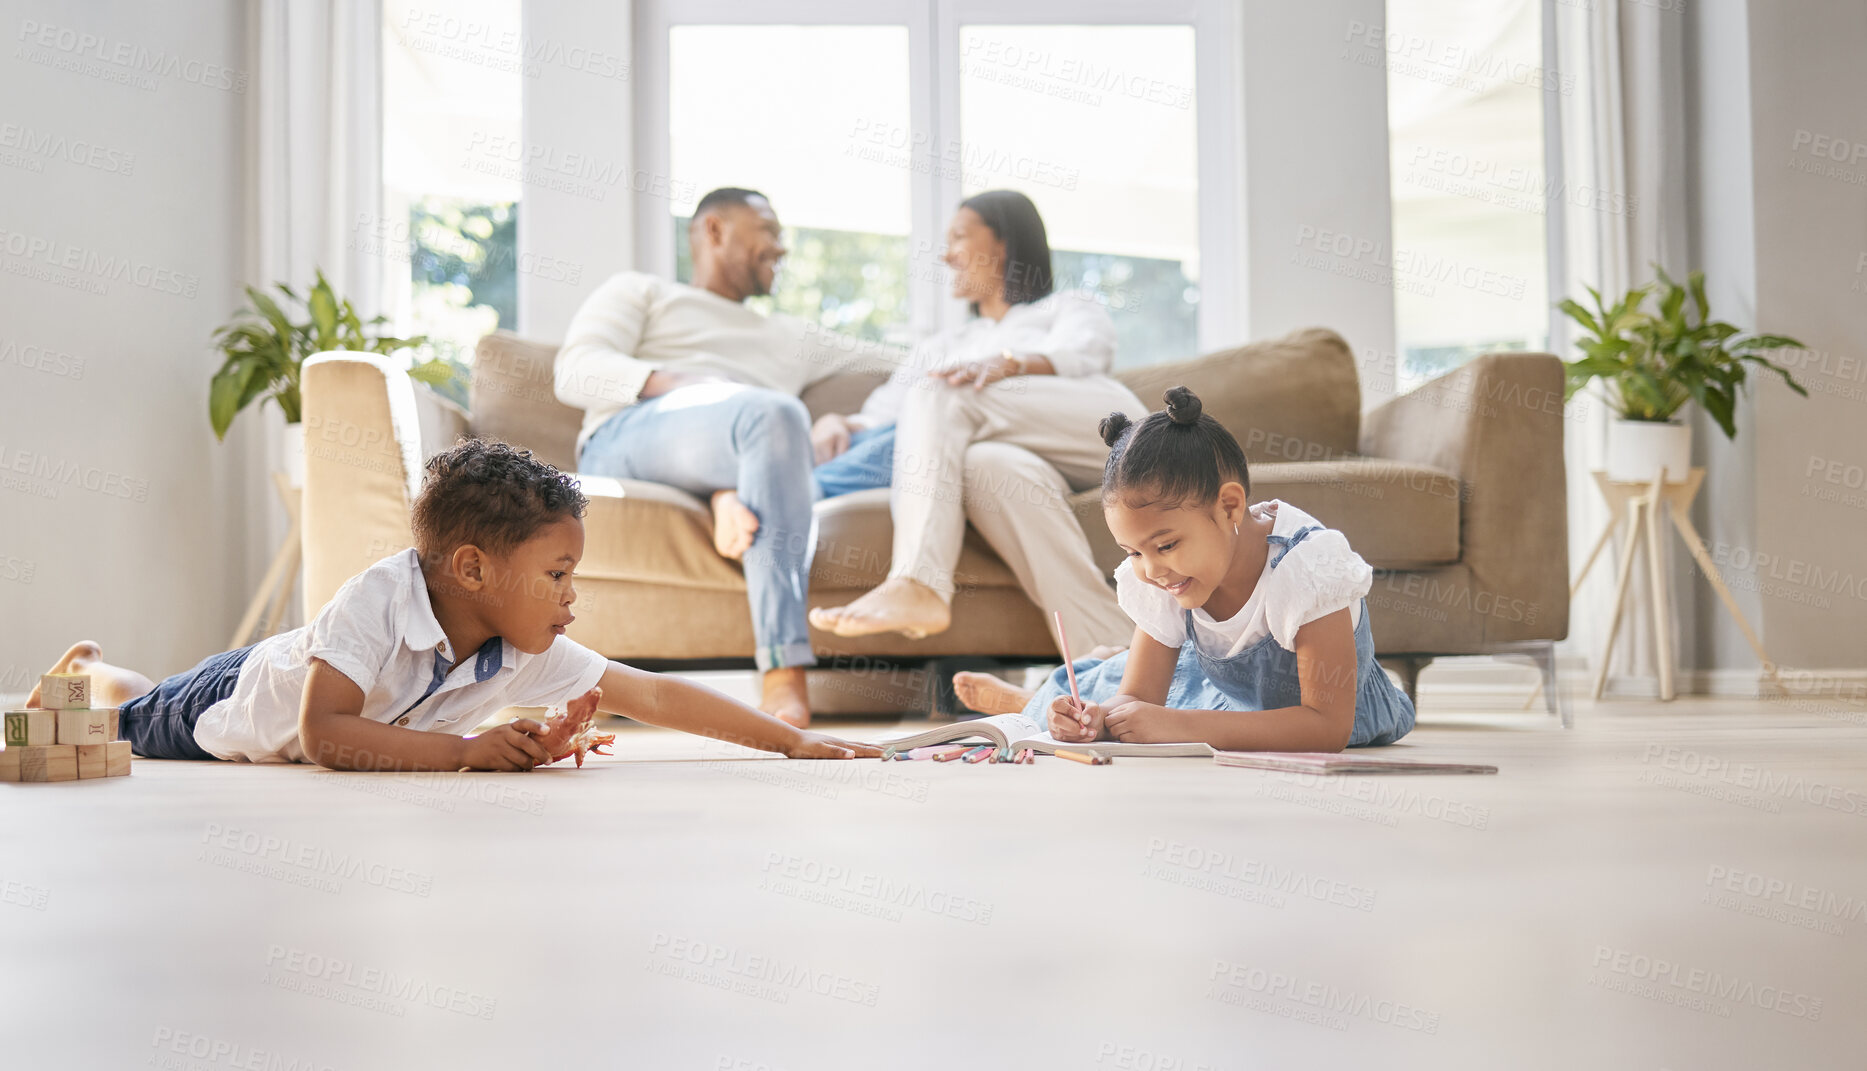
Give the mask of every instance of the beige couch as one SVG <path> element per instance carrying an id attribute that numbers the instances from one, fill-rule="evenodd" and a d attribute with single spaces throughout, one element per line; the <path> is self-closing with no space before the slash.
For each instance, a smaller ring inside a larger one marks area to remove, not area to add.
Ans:
<path id="1" fill-rule="evenodd" d="M 1378 572 L 1368 603 L 1378 651 L 1407 678 L 1430 656 L 1479 653 L 1566 636 L 1568 609 L 1561 366 L 1550 354 L 1491 354 L 1363 416 L 1355 361 L 1340 336 L 1312 329 L 1183 362 L 1126 371 L 1119 376 L 1152 406 L 1169 386 L 1185 384 L 1239 437 L 1252 466 L 1253 498 L 1279 497 L 1340 529 Z M 464 434 L 506 439 L 570 470 L 581 413 L 556 402 L 551 388 L 555 347 L 499 333 L 482 340 L 476 355 L 469 414 L 436 398 L 381 360 L 364 354 L 325 354 L 308 362 L 302 375 L 308 459 L 303 512 L 306 609 L 313 614 L 345 579 L 409 542 L 408 509 L 424 458 Z M 741 571 L 712 550 L 708 512 L 697 498 L 663 485 L 581 476 L 590 504 L 573 637 L 611 657 L 640 661 L 750 659 L 754 646 Z M 867 665 L 872 658 L 970 655 L 1042 660 L 1055 655 L 1046 624 L 997 555 L 969 528 L 950 630 L 918 642 L 893 634 L 854 639 L 812 633 L 826 666 Z M 830 499 L 817 505 L 820 533 L 810 595 L 812 606 L 843 603 L 885 579 L 892 538 L 885 490 Z M 812 414 L 855 409 L 880 378 L 851 374 L 818 384 L 803 397 Z M 1101 519 L 1098 492 L 1090 488 L 1072 499 L 1101 563 L 1112 570 L 1120 557 Z"/>

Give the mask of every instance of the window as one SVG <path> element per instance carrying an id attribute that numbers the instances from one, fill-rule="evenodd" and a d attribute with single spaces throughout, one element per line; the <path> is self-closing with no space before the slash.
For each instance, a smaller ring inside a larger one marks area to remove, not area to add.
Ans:
<path id="1" fill-rule="evenodd" d="M 468 362 L 477 339 L 495 329 L 516 327 L 517 231 L 520 200 L 520 0 L 476 0 L 438 5 L 389 0 L 384 3 L 383 217 L 359 224 L 351 237 L 385 259 L 383 309 L 400 334 L 427 334 L 436 355 L 458 363 Z"/>
<path id="2" fill-rule="evenodd" d="M 959 71 L 962 196 L 1005 185 L 1027 192 L 1045 218 L 1058 287 L 1092 290 L 1109 311 L 1118 332 L 1117 365 L 1128 366 L 1181 359 L 1197 353 L 1199 235 L 1193 29 L 1189 26 L 1061 26 L 966 25 L 960 28 Z"/>
<path id="3" fill-rule="evenodd" d="M 948 221 L 961 199 L 988 188 L 1013 188 L 1031 197 L 1046 221 L 1058 285 L 1094 291 L 1116 322 L 1120 367 L 1183 359 L 1208 346 L 1236 343 L 1235 300 L 1209 300 L 1212 286 L 1237 287 L 1238 218 L 1218 192 L 1236 189 L 1235 93 L 1217 90 L 1234 13 L 1223 0 L 1103 0 L 1088 7 L 1019 0 L 637 0 L 635 149 L 640 168 L 666 177 L 675 197 L 638 208 L 636 263 L 646 270 L 688 278 L 686 222 L 699 195 L 724 184 L 766 191 L 786 229 L 787 255 L 769 305 L 854 335 L 908 342 L 963 321 L 967 306 L 950 297 L 950 276 L 941 259 Z"/>
<path id="4" fill-rule="evenodd" d="M 1544 156 L 1544 109 L 1547 95 L 1564 93 L 1569 76 L 1545 67 L 1540 0 L 1389 0 L 1381 47 L 1386 51 L 1393 206 L 1393 264 L 1398 344 L 1397 389 L 1403 391 L 1490 350 L 1542 349 L 1548 345 L 1550 307 L 1547 264 L 1548 186 Z"/>
<path id="5" fill-rule="evenodd" d="M 671 174 L 688 197 L 669 204 L 677 259 L 676 278 L 691 279 L 687 227 L 693 205 L 706 191 L 723 186 L 754 187 L 769 196 L 785 228 L 786 255 L 770 297 L 755 302 L 858 337 L 908 342 L 907 272 L 911 225 L 908 141 L 907 29 L 893 26 L 675 26 L 669 34 L 669 130 Z"/>

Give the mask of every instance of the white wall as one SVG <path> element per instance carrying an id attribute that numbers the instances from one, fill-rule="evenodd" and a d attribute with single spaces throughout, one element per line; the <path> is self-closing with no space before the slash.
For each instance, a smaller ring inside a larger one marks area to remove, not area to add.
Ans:
<path id="1" fill-rule="evenodd" d="M 1377 281 L 1391 274 L 1393 248 L 1385 67 L 1366 59 L 1385 60 L 1385 52 L 1356 45 L 1369 28 L 1385 25 L 1383 0 L 1250 0 L 1243 7 L 1248 325 L 1252 338 L 1272 337 L 1298 328 L 1321 325 L 1337 329 L 1361 357 L 1364 407 L 1392 395 L 1396 321 L 1392 288 Z"/>
<path id="2" fill-rule="evenodd" d="M 73 639 L 95 638 L 113 660 L 159 677 L 222 649 L 248 587 L 242 453 L 257 439 L 239 432 L 217 445 L 205 419 L 211 332 L 238 303 L 245 111 L 252 84 L 245 57 L 245 5 L 236 0 L 155 6 L 131 0 L 75 5 L 42 0 L 3 0 L 0 17 L 9 56 L 0 67 L 0 518 L 0 695 L 21 694 Z M 160 64 L 155 74 L 138 71 L 141 61 Z"/>
<path id="3" fill-rule="evenodd" d="M 559 340 L 580 303 L 611 274 L 633 267 L 636 199 L 657 189 L 658 181 L 638 172 L 633 163 L 632 95 L 638 82 L 632 57 L 632 2 L 620 0 L 598 3 L 563 3 L 529 0 L 523 6 L 524 35 L 533 44 L 562 42 L 629 59 L 627 77 L 616 77 L 614 64 L 602 63 L 579 69 L 560 64 L 543 64 L 522 82 L 522 138 L 527 150 L 543 161 L 585 160 L 602 180 L 561 182 L 541 168 L 529 172 L 522 190 L 518 234 L 521 270 L 518 283 L 519 333 L 545 340 Z"/>
<path id="4" fill-rule="evenodd" d="M 1854 60 L 1867 45 L 1867 9 L 1812 0 L 1774 0 L 1767 5 L 1731 0 L 1711 0 L 1693 10 L 1686 23 L 1692 165 L 1688 190 L 1695 263 L 1706 271 L 1714 315 L 1740 325 L 1798 337 L 1813 353 L 1793 356 L 1810 398 L 1796 396 L 1771 375 L 1758 377 L 1738 413 L 1739 436 L 1731 443 L 1702 414 L 1695 420 L 1697 461 L 1709 468 L 1706 488 L 1695 514 L 1716 562 L 1771 658 L 1784 668 L 1811 672 L 1791 685 L 1856 692 L 1867 656 L 1867 455 L 1867 204 L 1867 121 L 1858 104 L 1867 96 L 1867 75 Z M 1682 609 L 1690 619 L 1681 661 L 1709 672 L 1712 686 L 1741 691 L 1752 683 L 1758 660 L 1703 578 L 1687 567 Z"/>
<path id="5" fill-rule="evenodd" d="M 1760 384 L 1755 397 L 1756 551 L 1770 561 L 1733 570 L 1761 593 L 1762 635 L 1772 657 L 1788 666 L 1867 668 L 1867 108 L 1867 66 L 1867 5 L 1826 0 L 1754 0 L 1749 6 L 1753 176 L 1755 186 L 1757 325 L 1801 339 L 1814 353 L 1799 377 L 1811 395 L 1803 400 L 1770 377 Z"/>

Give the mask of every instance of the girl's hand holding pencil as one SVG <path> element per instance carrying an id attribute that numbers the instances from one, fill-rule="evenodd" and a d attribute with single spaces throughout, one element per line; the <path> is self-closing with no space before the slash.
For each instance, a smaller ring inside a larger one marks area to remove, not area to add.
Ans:
<path id="1" fill-rule="evenodd" d="M 1103 732 L 1105 712 L 1099 704 L 1085 703 L 1068 695 L 1060 695 L 1052 702 L 1049 712 L 1049 728 L 1051 735 L 1060 741 L 1074 743 L 1086 743 L 1100 738 Z"/>
<path id="2" fill-rule="evenodd" d="M 1067 637 L 1060 611 L 1053 610 L 1053 618 L 1070 688 L 1070 696 L 1060 696 L 1052 703 L 1050 721 L 1051 733 L 1057 740 L 1072 742 L 1085 742 L 1096 739 L 1102 729 L 1102 716 L 1095 704 L 1087 704 L 1081 699 Z"/>

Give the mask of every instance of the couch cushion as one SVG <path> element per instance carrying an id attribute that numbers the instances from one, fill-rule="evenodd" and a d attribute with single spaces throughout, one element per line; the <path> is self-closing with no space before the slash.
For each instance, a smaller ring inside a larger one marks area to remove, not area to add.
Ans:
<path id="1" fill-rule="evenodd" d="M 1449 473 L 1426 465 L 1372 458 L 1256 465 L 1251 468 L 1252 500 L 1279 498 L 1315 516 L 1320 522 L 1343 533 L 1357 553 L 1377 569 L 1398 569 L 1458 562 L 1460 555 L 1461 483 Z"/>
<path id="2" fill-rule="evenodd" d="M 887 577 L 892 555 L 893 527 L 887 488 L 850 493 L 818 502 L 815 509 L 818 525 L 818 540 L 812 573 L 812 589 L 865 589 L 878 585 Z M 952 580 L 959 589 L 1018 587 L 1015 576 L 977 532 L 968 525 Z"/>
<path id="3" fill-rule="evenodd" d="M 558 345 L 526 340 L 503 330 L 483 337 L 476 347 L 470 386 L 471 431 L 475 436 L 505 441 L 530 450 L 541 459 L 567 472 L 575 468 L 576 438 L 584 416 L 582 410 L 563 405 L 555 398 L 553 369 Z"/>
<path id="4" fill-rule="evenodd" d="M 712 546 L 710 513 L 700 499 L 674 488 L 649 482 L 576 474 L 575 478 L 590 502 L 585 517 L 585 550 L 577 574 L 594 579 L 652 582 L 675 587 L 729 590 L 744 588 L 739 566 L 720 557 Z"/>
<path id="5" fill-rule="evenodd" d="M 1352 353 L 1338 333 L 1311 327 L 1274 340 L 1253 343 L 1182 362 L 1122 370 L 1116 374 L 1152 411 L 1163 406 L 1162 395 L 1174 386 L 1185 385 L 1201 398 L 1203 409 L 1231 431 L 1240 442 L 1249 463 L 1317 460 L 1352 455 L 1358 448 L 1360 413 L 1359 377 Z"/>
<path id="6" fill-rule="evenodd" d="M 846 372 L 830 376 L 806 388 L 800 396 L 813 421 L 828 413 L 853 414 L 859 410 L 871 392 L 887 380 L 887 374 L 879 372 Z"/>
<path id="7" fill-rule="evenodd" d="M 1334 461 L 1252 465 L 1252 500 L 1276 498 L 1301 508 L 1329 527 L 1342 531 L 1358 554 L 1376 569 L 1399 569 L 1459 561 L 1461 484 L 1450 474 L 1428 466 L 1377 459 L 1361 458 Z M 1098 487 L 1071 496 L 1071 503 L 1100 567 L 1111 572 L 1124 556 L 1107 530 Z"/>
<path id="8" fill-rule="evenodd" d="M 575 477 L 590 502 L 585 519 L 585 552 L 577 573 L 593 580 L 635 581 L 675 588 L 744 591 L 741 566 L 720 557 L 712 545 L 710 512 L 698 497 L 655 483 L 579 474 Z M 818 535 L 811 581 L 813 590 L 863 590 L 881 583 L 888 574 L 893 531 L 886 488 L 835 497 L 815 505 Z M 961 588 L 1017 588 L 1016 579 L 975 532 L 969 530 L 954 577 Z"/>

